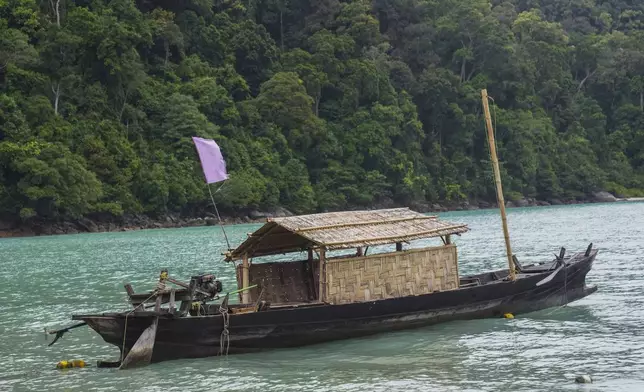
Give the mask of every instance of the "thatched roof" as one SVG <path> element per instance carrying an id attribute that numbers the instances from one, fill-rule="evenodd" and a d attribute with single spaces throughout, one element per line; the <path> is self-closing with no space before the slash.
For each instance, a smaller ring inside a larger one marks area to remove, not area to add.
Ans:
<path id="1" fill-rule="evenodd" d="M 227 261 L 240 259 L 243 254 L 253 257 L 300 251 L 316 247 L 321 247 L 331 250 L 371 246 L 453 234 L 459 234 L 469 230 L 465 224 L 455 224 L 438 220 L 436 216 L 429 216 L 404 208 L 325 213 L 268 219 L 266 224 L 253 233 L 240 245 L 226 256 Z"/>

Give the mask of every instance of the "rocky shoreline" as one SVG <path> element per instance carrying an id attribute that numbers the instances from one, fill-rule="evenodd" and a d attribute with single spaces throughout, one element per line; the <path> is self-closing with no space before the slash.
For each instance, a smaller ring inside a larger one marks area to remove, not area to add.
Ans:
<path id="1" fill-rule="evenodd" d="M 0 238 L 103 232 L 129 231 L 147 229 L 172 228 L 218 225 L 219 221 L 216 215 L 210 213 L 199 217 L 184 217 L 174 214 L 155 219 L 145 215 L 137 214 L 126 214 L 120 217 L 86 217 L 75 220 L 57 221 L 59 222 L 33 220 L 28 222 L 10 222 L 0 220 Z M 506 208 L 594 203 L 626 201 L 644 201 L 644 198 L 620 199 L 607 192 L 598 192 L 585 200 L 567 200 L 551 199 L 546 201 L 529 198 L 506 202 Z M 284 208 L 279 207 L 269 211 L 246 210 L 222 216 L 222 221 L 226 224 L 258 223 L 265 222 L 267 218 L 291 216 L 295 214 Z M 486 209 L 496 208 L 496 204 L 485 201 L 466 201 L 459 203 L 414 203 L 408 207 L 423 213 Z M 372 206 L 373 209 L 400 207 L 391 201 Z"/>

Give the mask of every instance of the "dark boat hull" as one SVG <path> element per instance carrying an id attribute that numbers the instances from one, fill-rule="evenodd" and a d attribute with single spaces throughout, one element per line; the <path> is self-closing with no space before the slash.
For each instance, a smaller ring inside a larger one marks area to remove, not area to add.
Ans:
<path id="1" fill-rule="evenodd" d="M 168 315 L 159 317 L 155 342 L 151 361 L 155 362 L 183 358 L 193 358 L 220 355 L 222 339 L 224 343 L 224 353 L 241 353 L 269 349 L 300 346 L 379 333 L 420 327 L 455 320 L 501 317 L 506 313 L 521 314 L 558 306 L 577 300 L 595 292 L 598 288 L 585 286 L 585 276 L 590 270 L 596 254 L 594 250 L 589 256 L 584 257 L 560 270 L 553 279 L 537 287 L 538 282 L 550 275 L 552 271 L 523 275 L 514 282 L 502 281 L 466 288 L 423 295 L 338 305 L 323 305 L 278 309 L 229 316 L 228 339 L 222 333 L 224 329 L 224 318 L 220 315 L 181 318 Z M 125 355 L 154 318 L 149 315 L 133 313 L 128 316 L 122 314 L 78 315 L 73 318 L 85 321 L 108 342 L 118 347 Z"/>

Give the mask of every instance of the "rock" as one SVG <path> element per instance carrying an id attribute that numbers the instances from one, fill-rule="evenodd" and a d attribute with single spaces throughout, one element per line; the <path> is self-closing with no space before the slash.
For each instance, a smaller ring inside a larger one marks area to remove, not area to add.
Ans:
<path id="1" fill-rule="evenodd" d="M 97 232 L 99 231 L 98 227 L 92 220 L 85 218 L 80 218 L 76 223 L 77 226 L 83 230 L 87 232 L 93 232 L 91 233 Z"/>
<path id="2" fill-rule="evenodd" d="M 285 208 L 281 207 L 277 207 L 272 213 L 272 216 L 275 217 L 289 217 L 294 215 L 293 213 Z"/>
<path id="3" fill-rule="evenodd" d="M 432 204 L 431 206 L 431 210 L 437 212 L 442 212 L 447 211 L 447 209 L 441 205 L 439 204 Z"/>
<path id="4" fill-rule="evenodd" d="M 580 375 L 575 378 L 575 382 L 578 383 L 592 383 L 592 379 L 590 375 Z"/>
<path id="5" fill-rule="evenodd" d="M 514 200 L 514 204 L 518 207 L 527 207 L 531 204 L 529 199 L 523 198 L 515 201 Z"/>
<path id="6" fill-rule="evenodd" d="M 537 206 L 550 206 L 551 204 L 549 202 L 545 201 L 538 201 L 536 202 Z"/>
<path id="7" fill-rule="evenodd" d="M 593 197 L 594 201 L 599 202 L 615 202 L 619 200 L 615 197 L 615 196 L 608 192 L 604 191 L 599 191 L 601 192 L 597 192 L 593 193 Z"/>
<path id="8" fill-rule="evenodd" d="M 464 210 L 477 210 L 480 208 L 476 205 L 473 205 L 468 202 L 470 201 L 465 201 L 460 204 L 460 208 Z"/>
<path id="9" fill-rule="evenodd" d="M 515 203 L 511 201 L 507 201 L 506 204 L 506 208 L 511 208 L 516 207 Z"/>
<path id="10" fill-rule="evenodd" d="M 559 199 L 550 199 L 547 201 L 551 204 L 549 205 L 563 205 L 564 203 Z"/>
<path id="11" fill-rule="evenodd" d="M 262 212 L 255 210 L 251 210 L 249 214 L 248 215 L 250 218 L 255 220 L 264 219 L 270 217 L 272 217 L 272 214 L 266 212 Z"/>
<path id="12" fill-rule="evenodd" d="M 491 203 L 484 201 L 479 201 L 478 206 L 482 209 L 487 209 L 495 207 L 495 205 Z"/>
<path id="13" fill-rule="evenodd" d="M 432 210 L 432 206 L 428 203 L 420 202 L 412 202 L 409 207 L 413 210 L 422 213 L 426 213 L 431 211 Z"/>
<path id="14" fill-rule="evenodd" d="M 13 222 L 5 221 L 0 220 L 0 230 L 9 230 L 13 228 L 14 226 Z"/>

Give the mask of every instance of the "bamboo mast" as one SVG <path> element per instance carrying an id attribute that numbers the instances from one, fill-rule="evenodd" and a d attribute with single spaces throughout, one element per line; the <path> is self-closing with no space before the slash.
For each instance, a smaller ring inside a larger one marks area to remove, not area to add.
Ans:
<path id="1" fill-rule="evenodd" d="M 512 252 L 507 224 L 505 205 L 497 156 L 496 148 L 489 107 L 488 97 L 486 88 L 481 91 L 483 108 L 486 124 L 488 140 L 492 164 L 494 172 L 497 200 L 500 210 L 504 235 L 508 262 L 510 279 L 514 281 L 516 278 L 516 274 L 515 267 L 512 256 Z"/>

